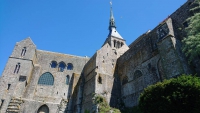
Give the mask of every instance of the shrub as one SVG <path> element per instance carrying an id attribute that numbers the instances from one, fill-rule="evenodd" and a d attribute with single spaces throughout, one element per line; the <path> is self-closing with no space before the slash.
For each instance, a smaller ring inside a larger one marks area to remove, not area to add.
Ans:
<path id="1" fill-rule="evenodd" d="M 100 112 L 98 113 L 110 113 L 111 110 L 112 112 L 113 113 L 121 113 L 118 109 L 110 107 L 105 98 L 99 95 L 95 95 L 95 96 L 94 100 L 95 98 L 94 103 L 98 105 L 99 105 L 98 111 Z"/>
<path id="2" fill-rule="evenodd" d="M 142 94 L 140 95 L 139 106 L 142 112 L 147 113 L 199 113 L 200 109 L 200 80 L 198 77 L 192 76 L 183 75 L 177 78 L 173 78 L 169 80 L 165 80 L 164 82 L 160 82 L 154 85 L 152 85 L 146 88 Z"/>

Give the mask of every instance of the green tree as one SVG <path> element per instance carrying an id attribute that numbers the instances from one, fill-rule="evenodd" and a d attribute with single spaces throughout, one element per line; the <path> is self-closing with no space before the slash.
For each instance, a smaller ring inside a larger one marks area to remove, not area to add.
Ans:
<path id="1" fill-rule="evenodd" d="M 189 25 L 186 29 L 186 33 L 187 35 L 185 39 L 184 37 L 183 44 L 184 42 L 183 46 L 183 50 L 186 55 L 189 59 L 189 63 L 190 62 L 195 58 L 200 56 L 200 0 L 196 0 L 192 3 L 191 7 L 193 7 L 190 10 L 191 14 L 192 14 L 194 15 L 189 18 L 188 19 Z"/>
<path id="2" fill-rule="evenodd" d="M 151 86 L 147 87 L 144 91 L 140 96 L 139 105 L 140 110 L 144 113 L 199 113 L 200 111 L 200 78 L 192 76 L 183 75 L 177 78 L 171 78 L 173 79 L 163 81 Z"/>

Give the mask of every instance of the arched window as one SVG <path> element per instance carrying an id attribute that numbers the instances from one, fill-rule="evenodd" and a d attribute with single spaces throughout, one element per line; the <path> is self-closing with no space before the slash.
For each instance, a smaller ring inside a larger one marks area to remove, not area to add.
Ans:
<path id="1" fill-rule="evenodd" d="M 66 84 L 69 85 L 70 77 L 68 74 L 66 77 Z"/>
<path id="2" fill-rule="evenodd" d="M 52 61 L 50 65 L 51 65 L 51 68 L 56 68 L 57 66 L 57 62 L 56 61 Z"/>
<path id="3" fill-rule="evenodd" d="M 18 73 L 20 68 L 20 63 L 17 63 L 17 65 L 15 67 L 14 73 Z"/>
<path id="4" fill-rule="evenodd" d="M 49 113 L 49 107 L 47 105 L 43 105 L 38 109 L 37 113 Z"/>
<path id="5" fill-rule="evenodd" d="M 64 62 L 60 62 L 59 64 L 58 71 L 63 72 L 66 67 L 66 64 Z"/>
<path id="6" fill-rule="evenodd" d="M 128 83 L 128 78 L 129 77 L 125 76 L 122 81 L 122 85 L 123 85 L 127 83 Z"/>
<path id="7" fill-rule="evenodd" d="M 72 63 L 68 63 L 67 68 L 67 70 L 73 70 L 73 64 Z"/>
<path id="8" fill-rule="evenodd" d="M 21 54 L 21 56 L 25 56 L 26 51 L 26 47 L 23 47 Z"/>
<path id="9" fill-rule="evenodd" d="M 136 70 L 134 73 L 134 80 L 142 76 L 142 72 L 140 70 Z"/>
<path id="10" fill-rule="evenodd" d="M 54 78 L 52 74 L 48 72 L 47 72 L 43 74 L 42 74 L 39 79 L 38 84 L 43 85 L 53 85 L 54 83 Z"/>
<path id="11" fill-rule="evenodd" d="M 100 75 L 98 78 L 98 83 L 101 84 L 102 84 L 102 77 Z"/>

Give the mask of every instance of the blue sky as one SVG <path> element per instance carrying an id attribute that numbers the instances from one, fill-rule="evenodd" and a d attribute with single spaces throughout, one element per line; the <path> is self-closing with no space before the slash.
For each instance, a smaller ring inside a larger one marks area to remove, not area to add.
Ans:
<path id="1" fill-rule="evenodd" d="M 8 59 L 11 54 L 15 44 L 20 41 L 30 36 L 38 49 L 69 54 L 80 56 L 87 56 L 91 57 L 102 45 L 107 37 L 108 33 L 108 28 L 110 8 L 109 0 L 0 0 L 0 75 L 2 73 Z M 149 30 L 155 27 L 188 0 L 112 0 L 114 14 L 117 30 L 126 41 L 127 45 L 133 42 L 136 38 L 144 33 Z"/>

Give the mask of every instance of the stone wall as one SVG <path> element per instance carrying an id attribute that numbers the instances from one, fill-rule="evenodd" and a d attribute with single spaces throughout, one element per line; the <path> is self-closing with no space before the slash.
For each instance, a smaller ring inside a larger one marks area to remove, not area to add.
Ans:
<path id="1" fill-rule="evenodd" d="M 167 79 L 178 76 L 184 73 L 188 74 L 192 72 L 191 71 L 188 65 L 185 57 L 181 50 L 181 41 L 184 36 L 183 24 L 190 15 L 189 10 L 189 6 L 192 0 L 188 1 L 175 12 L 157 26 L 151 31 L 146 32 L 134 41 L 129 47 L 130 49 L 123 55 L 118 59 L 117 66 L 118 70 L 117 71 L 121 79 L 121 87 L 122 99 L 126 107 L 131 107 L 137 105 L 138 103 L 139 94 L 148 86 L 164 79 Z M 138 76 L 137 71 L 138 69 L 142 73 L 141 76 Z M 180 27 L 183 28 L 181 31 Z"/>
<path id="2" fill-rule="evenodd" d="M 36 46 L 33 43 L 30 38 L 26 39 L 17 43 L 7 63 L 1 78 L 0 81 L 0 89 L 2 93 L 0 93 L 0 99 L 4 99 L 4 103 L 0 111 L 5 112 L 9 103 L 12 98 L 21 98 L 26 103 L 23 103 L 21 111 L 31 113 L 35 113 L 40 105 L 45 104 L 49 107 L 50 113 L 55 113 L 56 110 L 58 110 L 58 106 L 61 102 L 62 99 L 69 99 L 68 105 L 72 105 L 73 98 L 69 97 L 74 94 L 74 89 L 76 86 L 82 72 L 84 66 L 90 58 L 57 53 L 39 50 L 36 50 Z M 41 75 L 46 72 L 50 72 L 53 76 L 53 81 L 54 81 L 53 85 L 41 85 L 37 83 Z M 58 67 L 60 62 L 66 63 L 66 67 L 63 72 L 59 71 Z M 57 62 L 57 66 L 54 68 L 51 67 L 52 60 Z M 73 65 L 72 69 L 67 69 L 68 62 Z M 20 63 L 19 71 L 15 69 L 17 64 Z M 67 75 L 69 75 L 69 84 L 66 83 Z M 24 80 L 20 80 L 21 75 Z M 10 84 L 9 90 L 8 88 L 8 84 Z M 24 53 L 24 46 L 26 50 Z M 72 106 L 67 109 L 71 109 Z M 14 73 L 15 70 L 17 71 Z M 67 107 L 69 106 L 64 106 Z"/>

